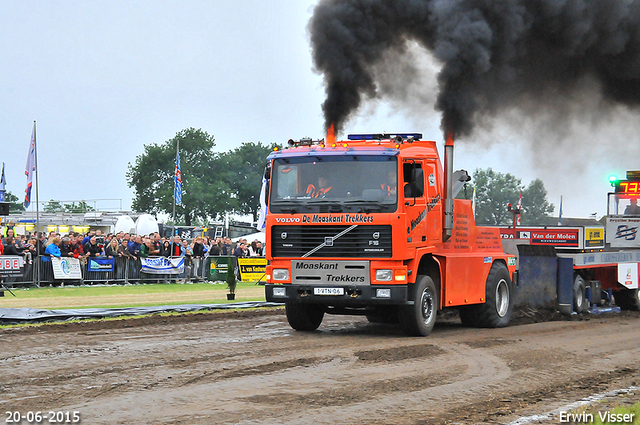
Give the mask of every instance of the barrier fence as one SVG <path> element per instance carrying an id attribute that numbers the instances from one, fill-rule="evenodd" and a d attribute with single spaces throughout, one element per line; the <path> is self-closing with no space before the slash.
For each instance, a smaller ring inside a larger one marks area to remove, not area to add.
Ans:
<path id="1" fill-rule="evenodd" d="M 257 281 L 264 280 L 264 270 L 266 266 L 266 259 L 262 257 L 252 257 L 236 261 L 235 257 L 222 256 L 218 257 L 212 256 L 202 259 L 187 260 L 179 273 L 175 268 L 172 273 L 162 273 L 162 269 L 156 270 L 152 273 L 143 272 L 142 259 L 98 257 L 92 258 L 95 262 L 73 260 L 73 265 L 78 266 L 80 270 L 74 270 L 61 279 L 60 260 L 50 261 L 45 261 L 44 257 L 36 257 L 32 263 L 24 262 L 21 257 L 0 256 L 0 273 L 4 286 L 11 288 L 26 286 L 54 286 L 62 284 L 101 284 L 172 283 L 192 281 L 225 281 L 227 272 L 231 268 L 239 279 L 249 281 Z M 145 263 L 164 262 L 181 259 L 185 257 L 149 257 Z M 62 261 L 63 270 L 68 262 Z M 107 266 L 97 263 L 102 260 Z"/>

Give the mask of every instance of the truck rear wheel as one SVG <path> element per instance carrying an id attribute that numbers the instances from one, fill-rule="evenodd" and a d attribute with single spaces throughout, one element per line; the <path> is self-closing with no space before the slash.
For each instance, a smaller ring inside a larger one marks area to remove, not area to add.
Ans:
<path id="1" fill-rule="evenodd" d="M 640 289 L 625 289 L 615 293 L 615 300 L 617 305 L 626 310 L 633 310 L 635 311 L 640 310 Z"/>
<path id="2" fill-rule="evenodd" d="M 587 310 L 586 287 L 585 282 L 581 275 L 576 275 L 574 280 L 573 291 L 573 301 L 574 311 L 579 313 L 583 312 Z"/>
<path id="3" fill-rule="evenodd" d="M 300 331 L 314 331 L 321 325 L 325 311 L 322 306 L 313 304 L 304 304 L 291 302 L 287 302 L 285 306 L 286 314 L 288 322 L 293 329 Z"/>
<path id="4" fill-rule="evenodd" d="M 414 305 L 403 306 L 398 309 L 398 318 L 401 326 L 406 334 L 413 336 L 426 336 L 430 334 L 435 324 L 437 312 L 439 305 L 439 297 L 432 279 L 428 276 L 418 276 L 414 288 Z"/>
<path id="5" fill-rule="evenodd" d="M 507 267 L 502 262 L 494 262 L 487 277 L 486 286 L 486 302 L 483 304 L 461 307 L 460 311 L 460 315 L 463 325 L 468 326 L 494 328 L 507 326 L 511 318 L 515 296 L 515 289 L 510 279 Z"/>

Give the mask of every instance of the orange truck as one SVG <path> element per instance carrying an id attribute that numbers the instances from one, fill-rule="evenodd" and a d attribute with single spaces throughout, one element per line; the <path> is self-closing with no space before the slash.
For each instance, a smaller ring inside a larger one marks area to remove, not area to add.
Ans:
<path id="1" fill-rule="evenodd" d="M 516 257 L 503 252 L 499 229 L 475 226 L 471 201 L 454 199 L 456 193 L 470 178 L 465 170 L 453 172 L 453 142 L 450 138 L 445 144 L 444 170 L 435 141 L 423 141 L 421 133 L 348 135 L 348 140 L 329 143 L 308 139 L 290 140 L 288 149 L 276 150 L 269 155 L 265 173 L 267 214 L 266 219 L 267 270 L 266 297 L 267 301 L 285 303 L 288 322 L 295 330 L 312 331 L 319 327 L 325 314 L 360 314 L 375 322 L 398 322 L 408 335 L 427 336 L 432 330 L 438 313 L 450 309 L 459 309 L 463 324 L 480 327 L 502 327 L 509 323 L 513 308 L 517 282 Z"/>

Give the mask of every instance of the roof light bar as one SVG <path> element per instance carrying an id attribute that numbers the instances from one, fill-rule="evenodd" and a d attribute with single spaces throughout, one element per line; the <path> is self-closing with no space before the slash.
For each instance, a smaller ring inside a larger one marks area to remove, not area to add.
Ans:
<path id="1" fill-rule="evenodd" d="M 415 140 L 422 139 L 423 135 L 420 133 L 376 133 L 372 134 L 349 134 L 348 137 L 349 140 L 377 140 L 390 139 L 400 137 L 404 140 Z"/>

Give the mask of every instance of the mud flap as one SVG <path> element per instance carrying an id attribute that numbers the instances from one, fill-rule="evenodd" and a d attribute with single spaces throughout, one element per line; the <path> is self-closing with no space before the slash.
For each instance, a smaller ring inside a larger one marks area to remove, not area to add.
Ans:
<path id="1" fill-rule="evenodd" d="M 516 308 L 537 307 L 546 306 L 555 308 L 558 295 L 557 288 L 557 275 L 558 265 L 556 252 L 554 247 L 544 246 L 518 245 L 519 259 L 519 283 L 516 296 L 515 305 Z"/>
<path id="2" fill-rule="evenodd" d="M 557 291 L 558 309 L 560 313 L 567 315 L 571 315 L 574 309 L 573 307 L 574 291 L 573 289 L 574 285 L 574 279 L 573 258 L 557 258 Z"/>

